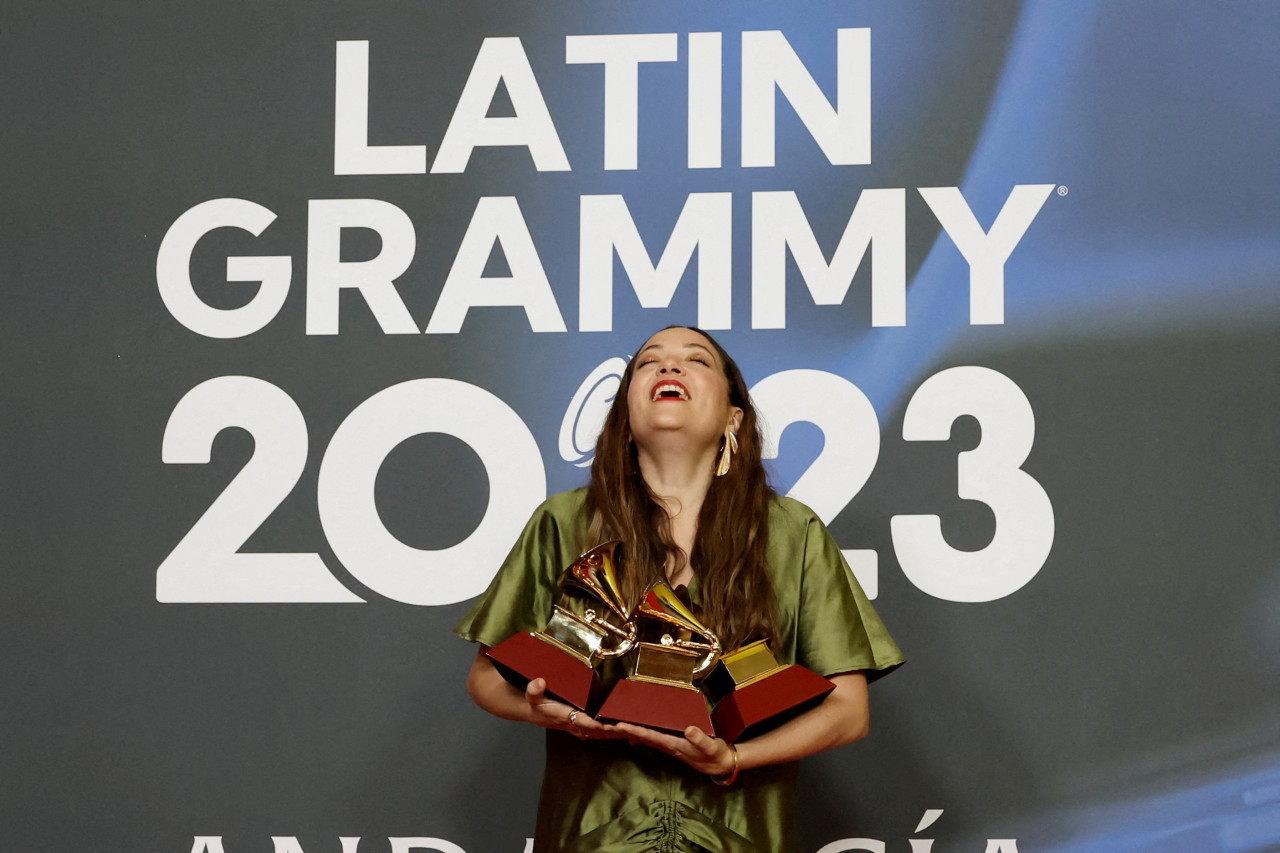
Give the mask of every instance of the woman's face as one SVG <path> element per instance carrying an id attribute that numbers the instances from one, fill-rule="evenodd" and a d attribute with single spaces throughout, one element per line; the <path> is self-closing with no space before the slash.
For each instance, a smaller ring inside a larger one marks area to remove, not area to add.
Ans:
<path id="1" fill-rule="evenodd" d="M 730 404 L 728 383 L 723 365 L 713 345 L 702 334 L 686 328 L 671 328 L 659 332 L 649 339 L 634 358 L 634 367 L 627 397 L 632 435 L 640 448 L 655 447 L 657 442 L 678 436 L 696 450 L 708 447 L 717 448 L 727 425 L 737 430 L 743 411 Z"/>

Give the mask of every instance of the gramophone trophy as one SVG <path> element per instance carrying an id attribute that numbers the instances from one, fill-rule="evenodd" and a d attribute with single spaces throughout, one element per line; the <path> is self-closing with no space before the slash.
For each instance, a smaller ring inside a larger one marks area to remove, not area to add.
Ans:
<path id="1" fill-rule="evenodd" d="M 522 688 L 535 678 L 544 678 L 548 694 L 592 714 L 603 697 L 604 687 L 593 667 L 597 662 L 625 654 L 636 642 L 637 628 L 632 621 L 618 582 L 615 559 L 619 541 L 610 541 L 592 549 L 575 560 L 565 571 L 560 581 L 561 604 L 557 604 L 547 625 L 540 632 L 521 632 L 489 650 L 486 654 L 508 680 Z"/>
<path id="2" fill-rule="evenodd" d="M 691 724 L 709 734 L 714 733 L 705 698 L 693 681 L 709 672 L 720 656 L 721 642 L 676 595 L 665 581 L 656 581 L 647 588 L 636 609 L 634 617 L 639 626 L 641 639 L 635 644 L 632 674 L 616 684 L 598 714 L 603 719 L 633 723 L 680 733 Z"/>
<path id="3" fill-rule="evenodd" d="M 711 695 L 721 697 L 712 714 L 716 735 L 731 743 L 754 736 L 781 723 L 821 701 L 835 686 L 832 682 L 800 665 L 781 665 L 776 660 L 763 639 L 721 656 L 719 665 L 706 681 L 706 688 Z"/>

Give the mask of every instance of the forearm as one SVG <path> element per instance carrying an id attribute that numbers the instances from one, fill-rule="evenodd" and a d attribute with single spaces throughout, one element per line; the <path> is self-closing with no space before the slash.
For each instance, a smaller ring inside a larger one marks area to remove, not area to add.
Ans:
<path id="1" fill-rule="evenodd" d="M 564 730 L 582 738 L 616 738 L 625 736 L 614 727 L 603 723 L 544 693 L 546 685 L 542 678 L 532 679 L 523 691 L 508 683 L 485 653 L 487 649 L 482 646 L 477 654 L 468 677 L 468 694 L 481 708 L 500 718 L 529 723 L 544 728 Z"/>
<path id="2" fill-rule="evenodd" d="M 525 692 L 518 689 L 504 678 L 485 654 L 486 649 L 482 646 L 477 653 L 468 676 L 467 685 L 468 694 L 479 707 L 500 718 L 523 722 L 531 722 L 530 707 Z"/>
<path id="3" fill-rule="evenodd" d="M 760 736 L 737 744 L 738 765 L 741 770 L 767 765 L 793 761 L 859 740 L 868 733 L 869 709 L 866 679 L 862 673 L 846 673 L 830 678 L 837 686 L 820 704 L 780 726 Z"/>

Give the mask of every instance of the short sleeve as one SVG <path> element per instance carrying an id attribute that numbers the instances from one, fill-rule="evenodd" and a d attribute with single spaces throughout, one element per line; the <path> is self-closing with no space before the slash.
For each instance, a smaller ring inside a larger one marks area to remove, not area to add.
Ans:
<path id="1" fill-rule="evenodd" d="M 859 584 L 826 527 L 812 511 L 795 501 L 781 499 L 790 535 L 790 559 L 793 564 L 799 555 L 799 587 L 795 599 L 795 657 L 797 662 L 824 676 L 860 670 L 871 680 L 881 677 L 903 663 L 905 658 Z"/>
<path id="2" fill-rule="evenodd" d="M 493 647 L 520 631 L 535 631 L 545 627 L 554 607 L 559 579 L 565 567 L 576 557 L 579 544 L 578 526 L 583 497 L 582 490 L 552 496 L 535 511 L 489 586 L 454 631 L 464 639 Z"/>

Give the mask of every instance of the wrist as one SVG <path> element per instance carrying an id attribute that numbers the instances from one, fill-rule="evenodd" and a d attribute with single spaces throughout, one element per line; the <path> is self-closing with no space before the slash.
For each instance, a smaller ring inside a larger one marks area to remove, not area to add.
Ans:
<path id="1" fill-rule="evenodd" d="M 736 746 L 729 744 L 730 758 L 730 763 L 727 772 L 722 774 L 711 774 L 711 781 L 717 785 L 726 786 L 731 785 L 737 778 L 740 768 L 740 756 Z"/>

